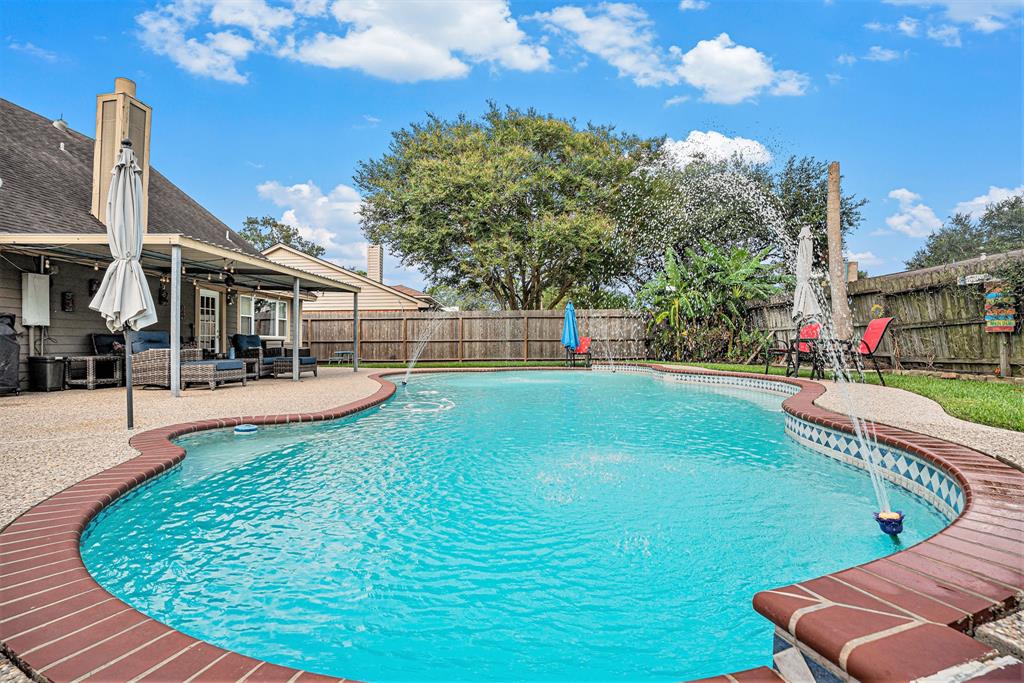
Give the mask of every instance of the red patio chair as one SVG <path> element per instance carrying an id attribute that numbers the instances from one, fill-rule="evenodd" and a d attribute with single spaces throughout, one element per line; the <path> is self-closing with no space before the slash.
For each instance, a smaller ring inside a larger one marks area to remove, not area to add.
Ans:
<path id="1" fill-rule="evenodd" d="M 892 316 L 887 318 L 878 318 L 870 321 L 860 341 L 857 346 L 856 351 L 861 358 L 870 358 L 882 385 L 885 386 L 885 382 L 876 359 L 875 355 L 887 330 L 894 319 Z"/>
<path id="2" fill-rule="evenodd" d="M 592 360 L 590 349 L 591 341 L 591 337 L 582 337 L 579 344 L 571 353 L 571 362 L 574 367 L 576 363 L 576 359 L 582 357 L 585 362 L 585 367 L 590 367 Z"/>
<path id="3" fill-rule="evenodd" d="M 815 341 L 820 337 L 820 323 L 810 323 L 800 328 L 797 338 L 794 340 L 776 347 L 766 349 L 765 375 L 768 373 L 770 362 L 773 357 L 786 357 L 786 376 L 798 375 L 801 357 L 812 360 L 812 376 L 820 363 L 816 349 Z"/>

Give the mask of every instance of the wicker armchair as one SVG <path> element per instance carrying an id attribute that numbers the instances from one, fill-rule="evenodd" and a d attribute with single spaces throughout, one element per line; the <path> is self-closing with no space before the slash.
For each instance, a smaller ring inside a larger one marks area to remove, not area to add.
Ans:
<path id="1" fill-rule="evenodd" d="M 132 386 L 154 386 L 170 388 L 170 348 L 152 348 L 146 350 L 132 353 Z M 181 362 L 198 361 L 202 360 L 202 350 L 197 348 L 189 349 L 183 347 L 180 351 Z"/>
<path id="2" fill-rule="evenodd" d="M 268 367 L 265 367 L 263 360 L 265 354 L 262 341 L 259 335 L 234 334 L 231 338 L 231 343 L 236 353 L 236 358 L 254 358 L 258 360 L 256 366 L 257 378 L 270 374 Z"/>

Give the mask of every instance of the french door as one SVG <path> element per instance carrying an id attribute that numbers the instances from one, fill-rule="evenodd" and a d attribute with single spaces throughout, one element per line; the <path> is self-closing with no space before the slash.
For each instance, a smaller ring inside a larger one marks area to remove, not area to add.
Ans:
<path id="1" fill-rule="evenodd" d="M 216 353 L 220 352 L 221 297 L 219 292 L 211 290 L 199 289 L 197 316 L 197 334 L 198 342 L 201 348 Z"/>

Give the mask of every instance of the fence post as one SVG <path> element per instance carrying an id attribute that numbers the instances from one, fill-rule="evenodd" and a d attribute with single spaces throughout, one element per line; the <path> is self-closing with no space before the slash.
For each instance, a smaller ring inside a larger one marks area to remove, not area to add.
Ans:
<path id="1" fill-rule="evenodd" d="M 529 362 L 529 316 L 524 310 L 523 319 L 524 334 L 523 339 L 523 358 L 524 362 Z"/>
<path id="2" fill-rule="evenodd" d="M 460 363 L 464 361 L 464 318 L 461 314 L 458 319 L 459 324 L 458 326 L 459 330 L 458 343 L 458 354 Z"/>
<path id="3" fill-rule="evenodd" d="M 408 318 L 405 312 L 403 310 L 402 319 L 402 346 L 403 362 L 409 362 L 408 341 Z"/>

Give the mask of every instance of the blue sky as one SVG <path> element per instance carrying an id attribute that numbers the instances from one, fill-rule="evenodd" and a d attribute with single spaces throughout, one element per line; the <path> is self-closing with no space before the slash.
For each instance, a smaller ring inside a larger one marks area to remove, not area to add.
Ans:
<path id="1" fill-rule="evenodd" d="M 152 159 L 155 166 L 233 228 L 247 215 L 273 215 L 297 224 L 343 264 L 362 265 L 364 259 L 351 176 L 358 161 L 384 153 L 392 131 L 432 112 L 444 116 L 482 113 L 488 100 L 615 126 L 644 136 L 668 135 L 680 152 L 738 153 L 779 163 L 792 153 L 841 161 L 845 190 L 869 200 L 863 226 L 849 241 L 849 249 L 872 274 L 895 272 L 953 210 L 980 210 L 986 200 L 1024 192 L 1022 161 L 1022 0 L 747 1 L 675 0 L 654 3 L 506 2 L 502 0 L 403 2 L 359 0 L 175 0 L 171 2 L 5 2 L 0 13 L 0 96 L 93 135 L 95 94 L 111 90 L 115 75 L 135 79 L 139 97 L 154 108 Z M 423 280 L 391 259 L 384 267 L 387 280 L 418 286 Z"/>

